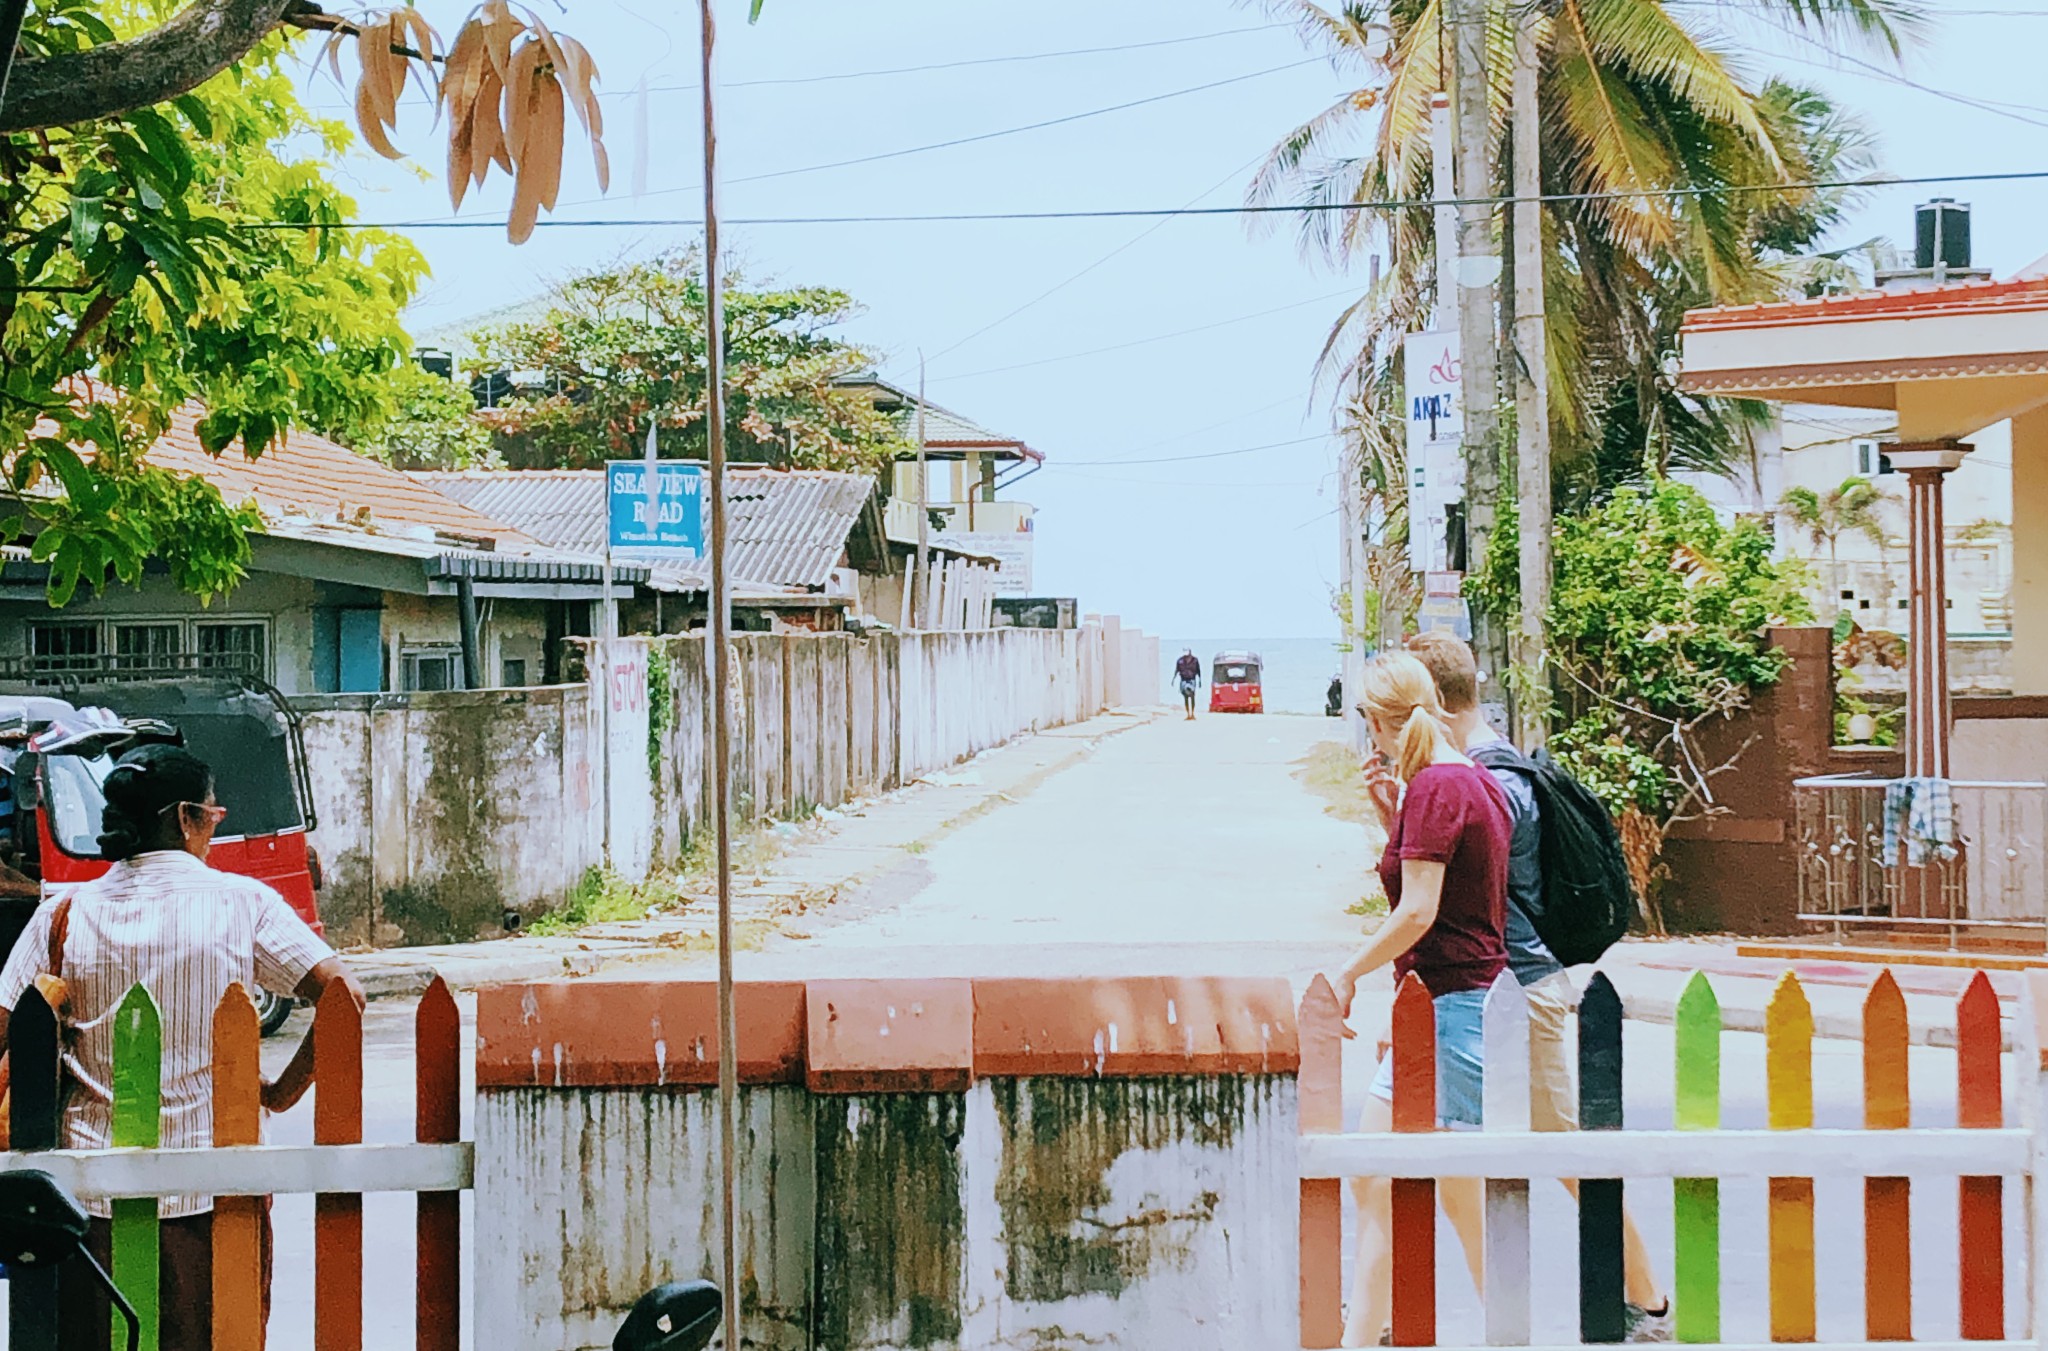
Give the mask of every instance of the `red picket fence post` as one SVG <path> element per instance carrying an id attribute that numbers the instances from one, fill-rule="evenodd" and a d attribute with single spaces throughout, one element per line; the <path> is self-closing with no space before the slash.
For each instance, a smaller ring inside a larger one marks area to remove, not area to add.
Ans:
<path id="1" fill-rule="evenodd" d="M 461 1218 L 459 1192 L 422 1192 L 417 1195 L 416 1345 L 419 1351 L 459 1351 L 461 1326 L 460 1294 Z M 416 1094 L 416 1139 L 422 1143 L 455 1143 L 461 1138 L 460 1016 L 446 982 L 437 976 L 421 999 L 415 1018 Z"/>
<path id="2" fill-rule="evenodd" d="M 1436 1183 L 1431 1178 L 1394 1177 L 1391 1182 L 1391 1245 L 1403 1258 L 1393 1264 L 1391 1341 L 1394 1346 L 1433 1346 L 1437 1340 L 1435 1259 Z M 1389 1054 L 1393 1059 L 1392 1127 L 1396 1133 L 1429 1133 L 1437 1130 L 1436 1031 L 1433 1000 L 1421 980 L 1411 973 L 1398 989 L 1393 1008 Z"/>
<path id="3" fill-rule="evenodd" d="M 361 1194 L 320 1193 L 315 1199 L 315 1303 L 314 1340 L 316 1351 L 363 1351 L 363 1228 Z M 337 1145 L 361 1143 L 363 1114 L 362 1015 L 349 991 L 338 981 L 329 984 L 316 1010 L 314 1027 L 315 1065 L 314 1137 L 316 1144 Z"/>

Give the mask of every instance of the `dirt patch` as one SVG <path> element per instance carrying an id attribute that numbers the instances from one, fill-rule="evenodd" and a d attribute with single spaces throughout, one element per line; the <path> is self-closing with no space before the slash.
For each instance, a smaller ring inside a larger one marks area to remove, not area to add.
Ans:
<path id="1" fill-rule="evenodd" d="M 1323 800 L 1325 814 L 1360 827 L 1366 833 L 1369 852 L 1376 857 L 1385 844 L 1386 834 L 1366 793 L 1362 769 L 1352 748 L 1340 742 L 1321 742 L 1296 762 L 1294 776 L 1308 792 Z M 1346 908 L 1346 913 L 1363 917 L 1385 915 L 1388 906 L 1376 872 L 1367 875 L 1365 888 L 1358 900 Z"/>

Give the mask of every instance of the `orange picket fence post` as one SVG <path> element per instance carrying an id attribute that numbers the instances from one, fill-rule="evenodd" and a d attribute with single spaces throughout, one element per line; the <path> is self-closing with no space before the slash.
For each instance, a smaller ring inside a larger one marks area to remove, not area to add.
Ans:
<path id="1" fill-rule="evenodd" d="M 1393 1346 L 1433 1346 L 1437 1341 L 1435 1244 L 1436 1182 L 1431 1178 L 1395 1176 L 1391 1183 L 1391 1246 L 1401 1259 L 1393 1263 L 1391 1337 Z M 1430 992 L 1412 972 L 1401 984 L 1393 1006 L 1389 1055 L 1393 1064 L 1392 1126 L 1395 1133 L 1424 1133 L 1437 1131 L 1436 1019 Z"/>
<path id="2" fill-rule="evenodd" d="M 260 1245 L 265 1201 L 259 1197 L 217 1196 L 213 1226 L 213 1344 L 216 1351 L 263 1351 L 265 1334 Z M 239 983 L 230 987 L 216 1008 L 213 1023 L 213 1074 L 214 1144 L 219 1147 L 258 1145 L 261 1141 L 261 1104 L 260 1027 L 256 1008 L 247 991 Z"/>
<path id="3" fill-rule="evenodd" d="M 314 1341 L 316 1351 L 363 1351 L 363 1230 L 361 1193 L 320 1193 L 315 1199 L 315 1296 Z M 348 990 L 338 981 L 329 984 L 316 1010 L 313 1034 L 315 1047 L 314 1134 L 316 1145 L 340 1145 L 361 1143 L 363 1114 L 362 1015 Z"/>
<path id="4" fill-rule="evenodd" d="M 2004 1335 L 2004 1259 L 2003 1182 L 1999 1176 L 1966 1176 L 1959 1178 L 1960 1333 L 1965 1340 L 2001 1340 Z M 2003 1126 L 2002 1041 L 1998 1000 L 1987 975 L 1980 971 L 1974 976 L 1957 1006 L 1958 1127 L 1969 1129 L 1997 1129 Z"/>
<path id="5" fill-rule="evenodd" d="M 1912 1339 L 1912 1308 L 1910 1221 L 1910 1181 L 1906 1176 L 1872 1177 L 1865 1180 L 1865 1242 L 1866 1336 L 1872 1341 Z M 1904 997 L 1889 970 L 1882 972 L 1866 998 L 1863 1010 L 1864 1128 L 1868 1130 L 1902 1130 L 1910 1128 L 1908 1065 L 1909 1026 Z"/>

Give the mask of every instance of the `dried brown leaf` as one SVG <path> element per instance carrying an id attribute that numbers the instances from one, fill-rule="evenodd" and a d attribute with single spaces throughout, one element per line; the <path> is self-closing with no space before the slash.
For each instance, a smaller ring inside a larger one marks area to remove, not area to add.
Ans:
<path id="1" fill-rule="evenodd" d="M 593 139 L 591 147 L 594 171 L 600 193 L 608 192 L 610 171 L 608 153 L 601 140 Z"/>
<path id="2" fill-rule="evenodd" d="M 552 212 L 558 197 L 563 159 L 566 120 L 562 86 L 553 72 L 544 71 L 537 75 L 525 154 L 521 161 L 520 176 L 523 181 L 530 173 L 537 178 L 537 196 L 541 207 Z"/>
<path id="3" fill-rule="evenodd" d="M 385 124 L 380 117 L 376 91 L 367 73 L 358 83 L 355 100 L 355 109 L 358 128 L 367 143 L 378 153 L 388 159 L 398 159 L 403 157 L 385 135 Z"/>
<path id="4" fill-rule="evenodd" d="M 453 125 L 466 117 L 476 97 L 487 58 L 484 51 L 480 24 L 472 17 L 458 32 L 454 43 L 447 53 L 440 83 L 439 98 Z"/>
<path id="5" fill-rule="evenodd" d="M 473 139 L 473 119 L 466 110 L 451 117 L 446 176 L 452 210 L 459 210 L 471 184 L 471 159 Z"/>
<path id="6" fill-rule="evenodd" d="M 506 81 L 505 108 L 505 141 L 514 165 L 523 165 L 528 125 L 534 103 L 534 92 L 546 51 L 538 40 L 527 38 L 513 52 Z"/>
<path id="7" fill-rule="evenodd" d="M 503 92 L 495 72 L 487 69 L 483 72 L 480 89 L 472 105 L 472 158 L 475 182 L 480 186 L 486 178 L 490 165 L 495 163 L 508 172 L 513 171 L 514 165 L 504 141 L 503 128 L 500 120 Z"/>
<path id="8" fill-rule="evenodd" d="M 486 48 L 492 67 L 501 83 L 508 83 L 512 44 L 524 26 L 514 17 L 506 0 L 486 0 L 479 12 Z"/>

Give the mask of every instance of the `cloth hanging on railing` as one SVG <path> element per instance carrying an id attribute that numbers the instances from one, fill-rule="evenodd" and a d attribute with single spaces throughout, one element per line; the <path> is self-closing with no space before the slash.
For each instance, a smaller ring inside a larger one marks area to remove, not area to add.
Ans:
<path id="1" fill-rule="evenodd" d="M 1886 867 L 1900 866 L 1900 844 L 1904 844 L 1906 866 L 1920 867 L 1957 858 L 1955 818 L 1950 781 L 1941 778 L 1919 777 L 1891 781 L 1886 787 L 1883 817 L 1884 848 L 1880 863 Z"/>

